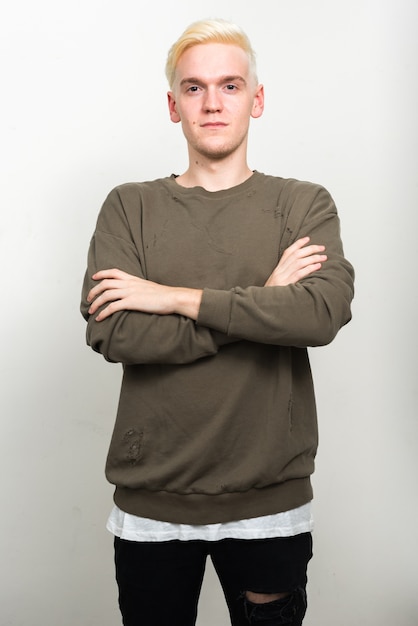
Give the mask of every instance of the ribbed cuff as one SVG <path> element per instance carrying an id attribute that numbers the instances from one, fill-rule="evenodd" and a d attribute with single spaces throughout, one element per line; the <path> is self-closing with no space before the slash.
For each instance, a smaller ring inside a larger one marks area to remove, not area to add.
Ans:
<path id="1" fill-rule="evenodd" d="M 210 289 L 204 289 L 198 317 L 196 321 L 197 325 L 205 326 L 210 328 L 227 334 L 229 326 L 233 292 L 229 291 Z"/>

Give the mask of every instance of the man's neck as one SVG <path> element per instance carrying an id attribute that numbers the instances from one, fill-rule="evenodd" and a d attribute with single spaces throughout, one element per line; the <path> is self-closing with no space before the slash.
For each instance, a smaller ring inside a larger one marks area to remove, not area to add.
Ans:
<path id="1" fill-rule="evenodd" d="M 198 163 L 190 164 L 188 169 L 181 175 L 176 178 L 176 182 L 180 185 L 189 188 L 198 186 L 202 187 L 208 191 L 214 192 L 234 187 L 246 181 L 253 173 L 245 161 L 239 168 L 223 162 L 216 162 L 214 163 L 202 165 Z"/>

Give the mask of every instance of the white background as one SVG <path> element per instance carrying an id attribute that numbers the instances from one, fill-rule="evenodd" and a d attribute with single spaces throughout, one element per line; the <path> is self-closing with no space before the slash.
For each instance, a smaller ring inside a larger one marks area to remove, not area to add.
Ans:
<path id="1" fill-rule="evenodd" d="M 320 447 L 315 478 L 315 556 L 310 568 L 308 626 L 394 626 L 414 626 L 418 623 L 417 562 L 417 280 L 417 40 L 418 10 L 414 0 L 270 0 L 246 3 L 241 0 L 186 1 L 94 0 L 16 0 L 0 7 L 1 131 L 1 371 L 0 446 L 1 506 L 0 549 L 0 626 L 115 626 L 120 624 L 113 573 L 111 537 L 104 528 L 113 490 L 104 480 L 103 467 L 117 402 L 121 371 L 84 346 L 85 324 L 77 310 L 88 245 L 103 198 L 115 184 L 179 173 L 186 167 L 186 150 L 180 127 L 168 121 L 164 67 L 167 49 L 190 22 L 203 17 L 223 17 L 237 22 L 247 31 L 258 54 L 259 75 L 267 90 L 265 116 L 252 122 L 249 165 L 263 172 L 320 182 L 330 190 L 339 207 L 346 253 L 358 272 L 352 321 L 330 346 L 311 351 L 320 417 Z M 209 565 L 200 607 L 198 626 L 226 626 L 228 622 L 219 586 Z"/>

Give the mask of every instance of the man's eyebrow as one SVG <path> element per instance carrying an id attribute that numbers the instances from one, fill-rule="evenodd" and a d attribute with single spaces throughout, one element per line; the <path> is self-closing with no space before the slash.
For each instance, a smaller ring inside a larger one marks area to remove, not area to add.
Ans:
<path id="1" fill-rule="evenodd" d="M 227 83 L 239 82 L 245 85 L 246 81 L 242 76 L 238 75 L 226 75 L 218 77 L 216 81 L 218 84 Z M 206 83 L 203 79 L 195 77 L 188 77 L 180 80 L 180 86 L 193 84 L 202 85 Z"/>

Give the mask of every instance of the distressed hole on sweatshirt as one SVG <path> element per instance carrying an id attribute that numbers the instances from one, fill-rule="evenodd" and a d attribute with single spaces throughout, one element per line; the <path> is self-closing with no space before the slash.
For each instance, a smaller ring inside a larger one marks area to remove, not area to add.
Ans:
<path id="1" fill-rule="evenodd" d="M 141 452 L 141 445 L 143 437 L 143 432 L 140 432 L 134 429 L 129 429 L 125 434 L 123 438 L 123 443 L 126 450 L 126 457 L 130 464 L 136 464 L 140 458 Z"/>
<path id="2" fill-rule="evenodd" d="M 270 208 L 264 208 L 261 210 L 265 213 L 272 213 L 275 219 L 282 217 L 282 213 L 279 207 L 275 207 L 274 209 Z"/>

